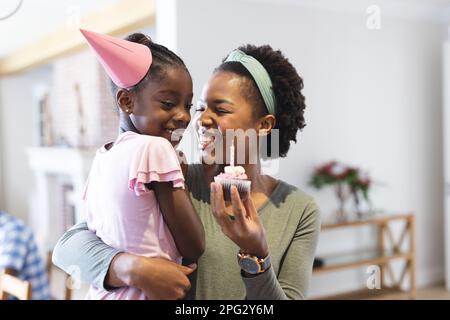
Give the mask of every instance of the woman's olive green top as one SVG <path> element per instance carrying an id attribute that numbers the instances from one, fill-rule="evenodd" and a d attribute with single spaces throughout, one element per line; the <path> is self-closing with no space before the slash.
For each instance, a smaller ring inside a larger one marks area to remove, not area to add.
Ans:
<path id="1" fill-rule="evenodd" d="M 193 204 L 205 228 L 206 244 L 205 252 L 198 262 L 198 269 L 192 279 L 193 291 L 190 296 L 199 299 L 305 299 L 312 271 L 312 265 L 320 227 L 320 216 L 318 207 L 312 198 L 295 187 L 280 181 L 266 202 L 257 210 L 265 228 L 272 263 L 272 267 L 260 275 L 250 278 L 242 277 L 237 261 L 238 246 L 224 235 L 214 218 L 210 206 L 210 188 L 204 176 L 202 164 L 193 164 L 188 167 L 186 181 Z M 104 287 L 104 281 L 111 260 L 119 251 L 106 245 L 89 230 L 85 223 L 80 223 L 65 233 L 56 246 L 53 257 L 54 263 L 65 271 L 69 271 L 75 264 L 80 268 L 83 279 L 99 287 Z"/>

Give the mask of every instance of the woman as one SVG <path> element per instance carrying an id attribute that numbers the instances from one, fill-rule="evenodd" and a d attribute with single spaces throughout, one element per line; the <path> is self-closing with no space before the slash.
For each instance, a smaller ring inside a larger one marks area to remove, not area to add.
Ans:
<path id="1" fill-rule="evenodd" d="M 295 187 L 267 175 L 261 175 L 260 155 L 247 146 L 245 150 L 245 161 L 242 165 L 251 183 L 251 195 L 242 201 L 233 187 L 231 203 L 224 201 L 222 187 L 213 182 L 216 175 L 223 172 L 224 164 L 217 163 L 188 165 L 186 169 L 186 181 L 193 204 L 205 228 L 206 246 L 204 255 L 198 260 L 198 268 L 195 279 L 187 280 L 190 269 L 162 259 L 146 258 L 119 252 L 107 246 L 82 224 L 77 225 L 65 234 L 54 250 L 54 263 L 66 271 L 74 265 L 79 267 L 84 280 L 107 289 L 124 286 L 134 286 L 159 299 L 182 299 L 192 286 L 195 299 L 302 299 L 306 297 L 320 225 L 319 210 L 313 199 Z M 293 66 L 279 51 L 275 51 L 269 46 L 258 47 L 247 45 L 233 51 L 221 65 L 216 69 L 204 88 L 198 109 L 197 124 L 203 156 L 211 163 L 220 147 L 214 145 L 217 139 L 212 138 L 207 133 L 214 130 L 224 135 L 222 140 L 226 141 L 225 130 L 230 129 L 254 130 L 258 137 L 269 136 L 277 129 L 279 134 L 279 157 L 287 156 L 291 141 L 296 141 L 297 131 L 305 126 L 303 114 L 305 105 L 302 93 L 303 82 Z M 268 155 L 277 157 L 269 137 L 267 145 Z"/>

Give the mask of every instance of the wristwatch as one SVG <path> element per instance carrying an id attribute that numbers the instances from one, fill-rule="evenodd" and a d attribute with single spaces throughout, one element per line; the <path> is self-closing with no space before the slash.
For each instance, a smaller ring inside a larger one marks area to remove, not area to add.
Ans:
<path id="1" fill-rule="evenodd" d="M 270 257 L 268 254 L 268 256 L 264 258 L 260 258 L 256 256 L 243 252 L 239 251 L 237 256 L 239 265 L 244 272 L 251 274 L 257 274 L 265 272 L 271 265 Z"/>

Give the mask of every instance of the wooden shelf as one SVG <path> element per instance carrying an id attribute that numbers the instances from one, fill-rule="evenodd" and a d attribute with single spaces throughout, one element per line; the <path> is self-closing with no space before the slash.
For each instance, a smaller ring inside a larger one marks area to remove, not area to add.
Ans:
<path id="1" fill-rule="evenodd" d="M 412 213 L 400 214 L 394 214 L 378 213 L 375 215 L 364 219 L 354 218 L 345 221 L 333 223 L 332 222 L 328 223 L 323 223 L 320 230 L 324 230 L 335 229 L 345 227 L 351 227 L 367 225 L 378 225 L 385 224 L 392 221 L 399 220 L 403 220 L 407 217 L 412 215 Z"/>
<path id="2" fill-rule="evenodd" d="M 392 260 L 399 259 L 411 259 L 413 256 L 413 254 L 409 252 L 385 252 L 383 253 L 378 250 L 368 249 L 354 252 L 337 254 L 332 256 L 328 256 L 320 257 L 323 261 L 324 265 L 313 269 L 314 273 L 326 272 L 335 271 L 342 269 L 355 268 L 367 265 L 379 265 L 388 263 Z"/>
<path id="3" fill-rule="evenodd" d="M 322 260 L 323 265 L 315 267 L 313 270 L 314 275 L 343 270 L 354 269 L 365 266 L 375 265 L 380 268 L 379 280 L 381 289 L 375 289 L 371 290 L 366 288 L 360 290 L 342 293 L 319 298 L 322 299 L 414 299 L 416 295 L 415 264 L 415 219 L 414 214 L 410 213 L 404 214 L 378 214 L 362 219 L 355 218 L 350 220 L 333 223 L 323 223 L 321 227 L 322 231 L 331 231 L 351 227 L 374 226 L 377 228 L 378 236 L 373 242 L 374 249 L 366 249 L 362 248 L 356 251 L 344 253 L 337 253 L 330 256 L 317 257 Z M 390 228 L 391 222 L 399 221 L 403 226 L 399 237 L 396 240 Z M 394 260 L 401 260 L 405 262 L 398 277 L 395 274 L 390 263 Z M 402 290 L 407 274 L 409 283 L 407 291 Z M 406 239 L 408 240 L 407 250 L 401 250 L 405 249 L 403 245 Z M 387 281 L 389 276 L 390 281 Z"/>

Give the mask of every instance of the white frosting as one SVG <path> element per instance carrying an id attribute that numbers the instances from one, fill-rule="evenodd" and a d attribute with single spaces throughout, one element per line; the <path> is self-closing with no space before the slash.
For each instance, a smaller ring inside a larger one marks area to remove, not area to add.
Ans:
<path id="1" fill-rule="evenodd" d="M 225 166 L 224 171 L 225 173 L 229 174 L 238 175 L 243 174 L 245 173 L 245 169 L 241 166 Z"/>

